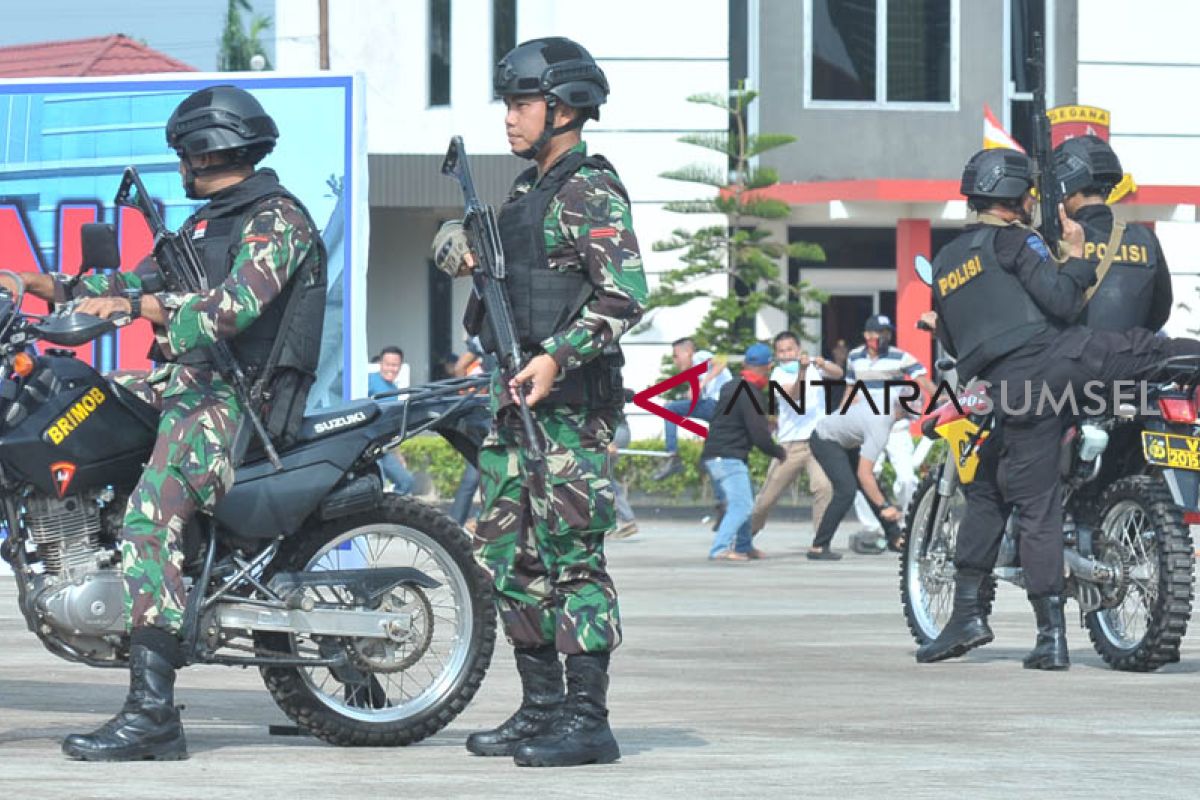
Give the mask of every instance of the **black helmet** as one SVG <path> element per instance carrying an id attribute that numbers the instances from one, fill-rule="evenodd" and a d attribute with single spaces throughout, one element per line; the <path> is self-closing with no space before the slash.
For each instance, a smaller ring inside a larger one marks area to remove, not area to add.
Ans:
<path id="1" fill-rule="evenodd" d="M 990 200 L 1018 200 L 1033 186 L 1031 161 L 1026 155 L 1016 150 L 999 148 L 980 150 L 969 160 L 963 172 L 960 188 L 960 192 L 969 198 L 982 198 Z"/>
<path id="2" fill-rule="evenodd" d="M 219 85 L 196 91 L 179 104 L 167 122 L 166 131 L 167 144 L 181 156 L 191 156 L 221 151 L 245 149 L 245 160 L 255 164 L 274 148 L 279 135 L 276 124 L 259 103 L 249 92 L 231 85 Z"/>
<path id="3" fill-rule="evenodd" d="M 502 96 L 529 94 L 541 94 L 559 101 L 573 108 L 583 109 L 587 117 L 599 120 L 599 106 L 605 103 L 609 90 L 607 79 L 588 51 L 572 40 L 562 37 L 549 37 L 527 41 L 520 44 L 504 56 L 495 68 L 493 84 L 495 94 Z"/>
<path id="4" fill-rule="evenodd" d="M 1064 197 L 1086 189 L 1091 189 L 1098 194 L 1107 195 L 1115 185 L 1121 181 L 1124 173 L 1117 155 L 1105 141 L 1093 135 L 1086 135 L 1068 139 L 1056 148 L 1054 154 L 1057 177 Z"/>

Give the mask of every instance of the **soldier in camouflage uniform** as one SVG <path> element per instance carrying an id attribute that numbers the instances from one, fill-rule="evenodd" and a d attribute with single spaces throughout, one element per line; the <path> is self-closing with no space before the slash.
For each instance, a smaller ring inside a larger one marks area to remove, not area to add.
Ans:
<path id="1" fill-rule="evenodd" d="M 552 38 L 524 42 L 503 58 L 495 71 L 495 92 L 506 100 L 508 138 L 514 153 L 536 163 L 518 178 L 497 219 L 508 272 L 506 286 L 527 365 L 517 376 L 496 376 L 491 390 L 495 423 L 478 456 L 484 501 L 475 536 L 477 559 L 492 574 L 503 627 L 514 650 L 524 692 L 521 708 L 498 728 L 471 735 L 466 748 L 479 756 L 512 755 L 520 766 L 559 766 L 616 761 L 620 751 L 607 722 L 607 661 L 622 639 L 616 591 L 605 567 L 604 538 L 615 526 L 614 491 L 606 469 L 607 450 L 623 408 L 618 338 L 640 319 L 648 292 L 627 195 L 613 167 L 600 156 L 588 156 L 578 132 L 587 118 L 597 119 L 608 92 L 607 80 L 586 50 L 568 39 Z M 459 223 L 447 223 L 434 241 L 435 262 L 452 275 L 468 274 L 473 263 Z M 527 458 L 516 393 L 526 391 L 545 458 L 545 484 Z M 498 351 L 480 308 L 469 308 L 468 329 L 478 328 L 485 349 Z M 565 688 L 560 653 L 565 655 Z"/>
<path id="2" fill-rule="evenodd" d="M 205 347 L 226 340 L 251 380 L 265 369 L 276 338 L 315 324 L 319 342 L 325 278 L 324 253 L 317 229 L 301 203 L 280 186 L 273 171 L 254 167 L 273 147 L 279 131 L 252 95 L 229 85 L 199 91 L 180 104 L 167 125 L 167 141 L 180 154 L 180 172 L 189 197 L 208 201 L 183 227 L 196 245 L 212 289 L 194 294 L 154 291 L 162 282 L 152 256 L 134 271 L 72 280 L 60 275 L 23 274 L 22 279 L 30 293 L 57 302 L 80 300 L 75 311 L 105 317 L 119 315 L 150 320 L 156 338 L 152 358 L 161 365 L 148 372 L 120 372 L 111 377 L 161 412 L 158 438 L 148 463 L 127 504 L 120 541 L 130 644 L 131 691 L 122 712 L 92 734 L 68 736 L 63 751 L 73 758 L 104 761 L 184 758 L 187 746 L 173 698 L 174 672 L 186 662 L 178 637 L 186 601 L 180 536 L 196 511 L 210 512 L 233 484 L 235 469 L 245 444 L 244 411 L 231 387 L 217 374 Z M 306 356 L 285 350 L 273 363 L 284 369 L 300 367 L 299 360 L 314 363 L 316 352 L 302 335 Z M 285 314 L 296 294 L 295 313 Z"/>

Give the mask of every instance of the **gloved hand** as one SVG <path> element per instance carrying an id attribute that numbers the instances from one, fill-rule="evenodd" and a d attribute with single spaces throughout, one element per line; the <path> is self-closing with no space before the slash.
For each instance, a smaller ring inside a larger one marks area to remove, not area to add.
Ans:
<path id="1" fill-rule="evenodd" d="M 442 224 L 432 243 L 432 256 L 436 266 L 451 277 L 458 277 L 470 274 L 475 265 L 475 259 L 471 253 L 466 235 L 460 220 L 451 220 Z"/>

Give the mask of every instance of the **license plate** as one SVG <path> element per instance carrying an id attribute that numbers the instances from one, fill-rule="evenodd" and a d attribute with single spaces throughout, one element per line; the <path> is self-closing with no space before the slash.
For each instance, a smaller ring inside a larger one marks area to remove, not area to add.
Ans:
<path id="1" fill-rule="evenodd" d="M 1144 455 L 1148 464 L 1179 469 L 1200 471 L 1200 437 L 1144 431 L 1142 433 Z"/>

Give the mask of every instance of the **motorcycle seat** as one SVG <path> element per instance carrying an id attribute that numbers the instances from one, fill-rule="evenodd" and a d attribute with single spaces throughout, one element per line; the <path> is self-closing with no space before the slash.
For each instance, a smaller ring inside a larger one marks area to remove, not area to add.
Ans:
<path id="1" fill-rule="evenodd" d="M 336 433 L 368 424 L 380 415 L 380 407 L 375 401 L 363 400 L 316 414 L 305 416 L 297 436 L 297 443 L 312 441 Z"/>

